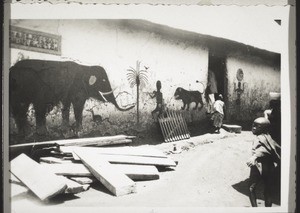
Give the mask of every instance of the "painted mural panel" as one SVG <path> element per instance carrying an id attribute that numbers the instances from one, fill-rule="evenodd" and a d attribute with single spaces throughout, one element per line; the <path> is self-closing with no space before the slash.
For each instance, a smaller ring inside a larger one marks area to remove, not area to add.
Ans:
<path id="1" fill-rule="evenodd" d="M 106 76 L 106 82 L 110 83 L 110 88 L 101 91 L 113 91 L 116 102 L 120 108 L 131 108 L 126 112 L 119 112 L 103 94 L 101 98 L 85 97 L 79 105 L 73 101 L 67 103 L 62 100 L 56 100 L 45 115 L 45 119 L 41 116 L 37 116 L 39 107 L 29 101 L 25 107 L 31 106 L 31 113 L 27 113 L 26 118 L 29 122 L 29 136 L 35 131 L 36 127 L 45 129 L 41 132 L 50 132 L 50 136 L 63 138 L 71 137 L 75 134 L 85 135 L 90 134 L 110 135 L 133 131 L 146 131 L 154 127 L 157 121 L 156 111 L 169 110 L 181 110 L 184 103 L 186 112 L 185 117 L 189 123 L 205 117 L 204 98 L 204 93 L 207 77 L 207 70 L 208 50 L 202 45 L 196 44 L 188 40 L 170 38 L 166 35 L 151 32 L 151 28 L 147 30 L 125 25 L 121 22 L 110 20 L 24 20 L 11 23 L 29 29 L 38 26 L 41 31 L 54 32 L 60 32 L 62 40 L 61 51 L 61 57 L 55 57 L 50 55 L 12 48 L 11 65 L 17 67 L 24 63 L 34 63 L 30 60 L 42 59 L 39 63 L 49 67 L 49 76 L 57 76 L 56 82 L 64 79 L 67 86 L 73 79 L 54 74 L 66 63 L 70 63 L 77 67 L 84 67 L 82 75 L 86 74 L 89 67 L 98 67 L 105 70 Z M 11 116 L 11 133 L 17 133 L 25 121 L 18 121 Z M 91 74 L 91 79 L 82 89 L 87 88 L 97 81 Z M 176 92 L 179 87 L 186 91 L 185 95 L 180 94 L 179 98 Z M 59 127 L 71 125 L 64 131 Z M 53 68 L 52 64 L 56 64 L 57 69 Z M 157 81 L 161 86 L 157 88 Z M 84 36 L 90 38 L 83 40 Z M 68 73 L 71 69 L 65 69 Z M 31 65 L 36 68 L 40 66 Z M 79 87 L 79 83 L 75 84 Z"/>
<path id="2" fill-rule="evenodd" d="M 230 118 L 234 120 L 246 121 L 253 120 L 257 117 L 263 116 L 264 111 L 270 106 L 268 106 L 270 99 L 269 92 L 280 92 L 280 71 L 277 65 L 274 62 L 274 65 L 267 65 L 260 60 L 256 58 L 252 59 L 243 57 L 231 57 L 227 59 L 228 77 L 228 110 Z"/>

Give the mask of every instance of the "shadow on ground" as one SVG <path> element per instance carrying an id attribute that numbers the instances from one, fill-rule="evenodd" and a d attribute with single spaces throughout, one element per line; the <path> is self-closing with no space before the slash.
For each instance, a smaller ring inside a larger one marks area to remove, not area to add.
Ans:
<path id="1" fill-rule="evenodd" d="M 249 197 L 249 179 L 247 179 L 233 185 L 232 186 L 234 189 L 243 194 Z M 274 190 L 272 196 L 272 200 L 274 204 L 279 205 L 280 205 L 280 191 L 279 186 L 275 187 L 274 186 Z M 264 200 L 264 196 L 263 193 L 264 187 L 261 181 L 257 186 L 256 192 L 257 198 L 257 199 Z M 250 200 L 249 201 L 250 203 Z"/>

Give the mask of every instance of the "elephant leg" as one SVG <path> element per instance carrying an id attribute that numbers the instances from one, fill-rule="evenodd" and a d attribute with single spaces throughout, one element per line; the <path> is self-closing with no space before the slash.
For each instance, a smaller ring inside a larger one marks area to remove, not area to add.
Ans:
<path id="1" fill-rule="evenodd" d="M 66 101 L 68 102 L 63 102 L 62 115 L 62 128 L 68 128 L 69 126 L 69 119 L 70 107 L 70 103 L 71 105 L 70 101 Z"/>
<path id="2" fill-rule="evenodd" d="M 181 109 L 184 110 L 186 106 L 186 105 L 185 101 L 184 104 Z"/>
<path id="3" fill-rule="evenodd" d="M 76 127 L 77 131 L 83 130 L 82 129 L 82 114 L 84 106 L 85 101 L 78 101 L 75 103 L 73 103 L 74 108 L 74 112 L 76 123 Z"/>
<path id="4" fill-rule="evenodd" d="M 196 110 L 199 104 L 199 102 L 196 102 L 196 104 L 194 108 L 194 110 Z"/>
<path id="5" fill-rule="evenodd" d="M 36 128 L 37 132 L 39 135 L 43 135 L 47 133 L 46 124 L 46 114 L 47 108 L 46 104 L 34 104 L 36 120 Z"/>
<path id="6" fill-rule="evenodd" d="M 12 104 L 12 114 L 15 120 L 18 131 L 18 132 L 20 135 L 24 136 L 26 132 L 27 122 L 27 113 L 29 105 L 28 103 L 21 103 L 19 104 Z"/>

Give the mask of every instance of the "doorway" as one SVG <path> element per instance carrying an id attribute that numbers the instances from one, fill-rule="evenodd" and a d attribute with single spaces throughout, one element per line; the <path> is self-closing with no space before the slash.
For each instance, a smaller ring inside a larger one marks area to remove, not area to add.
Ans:
<path id="1" fill-rule="evenodd" d="M 215 96 L 219 94 L 222 94 L 223 96 L 225 105 L 227 105 L 228 101 L 228 96 L 227 98 L 228 92 L 228 80 L 226 64 L 226 57 L 224 56 L 219 55 L 210 52 L 209 54 L 208 65 L 208 70 L 211 70 L 214 74 L 217 86 L 218 94 L 215 94 Z"/>

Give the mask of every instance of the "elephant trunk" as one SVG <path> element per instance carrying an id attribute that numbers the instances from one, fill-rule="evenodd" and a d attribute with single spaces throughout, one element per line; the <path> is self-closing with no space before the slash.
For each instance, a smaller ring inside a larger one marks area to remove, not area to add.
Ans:
<path id="1" fill-rule="evenodd" d="M 134 105 L 133 105 L 129 107 L 125 108 L 121 108 L 116 101 L 116 99 L 113 93 L 114 92 L 111 92 L 106 94 L 104 93 L 103 92 L 103 97 L 105 97 L 106 101 L 107 101 L 115 105 L 116 108 L 120 111 L 126 111 L 130 110 L 136 106 Z"/>

